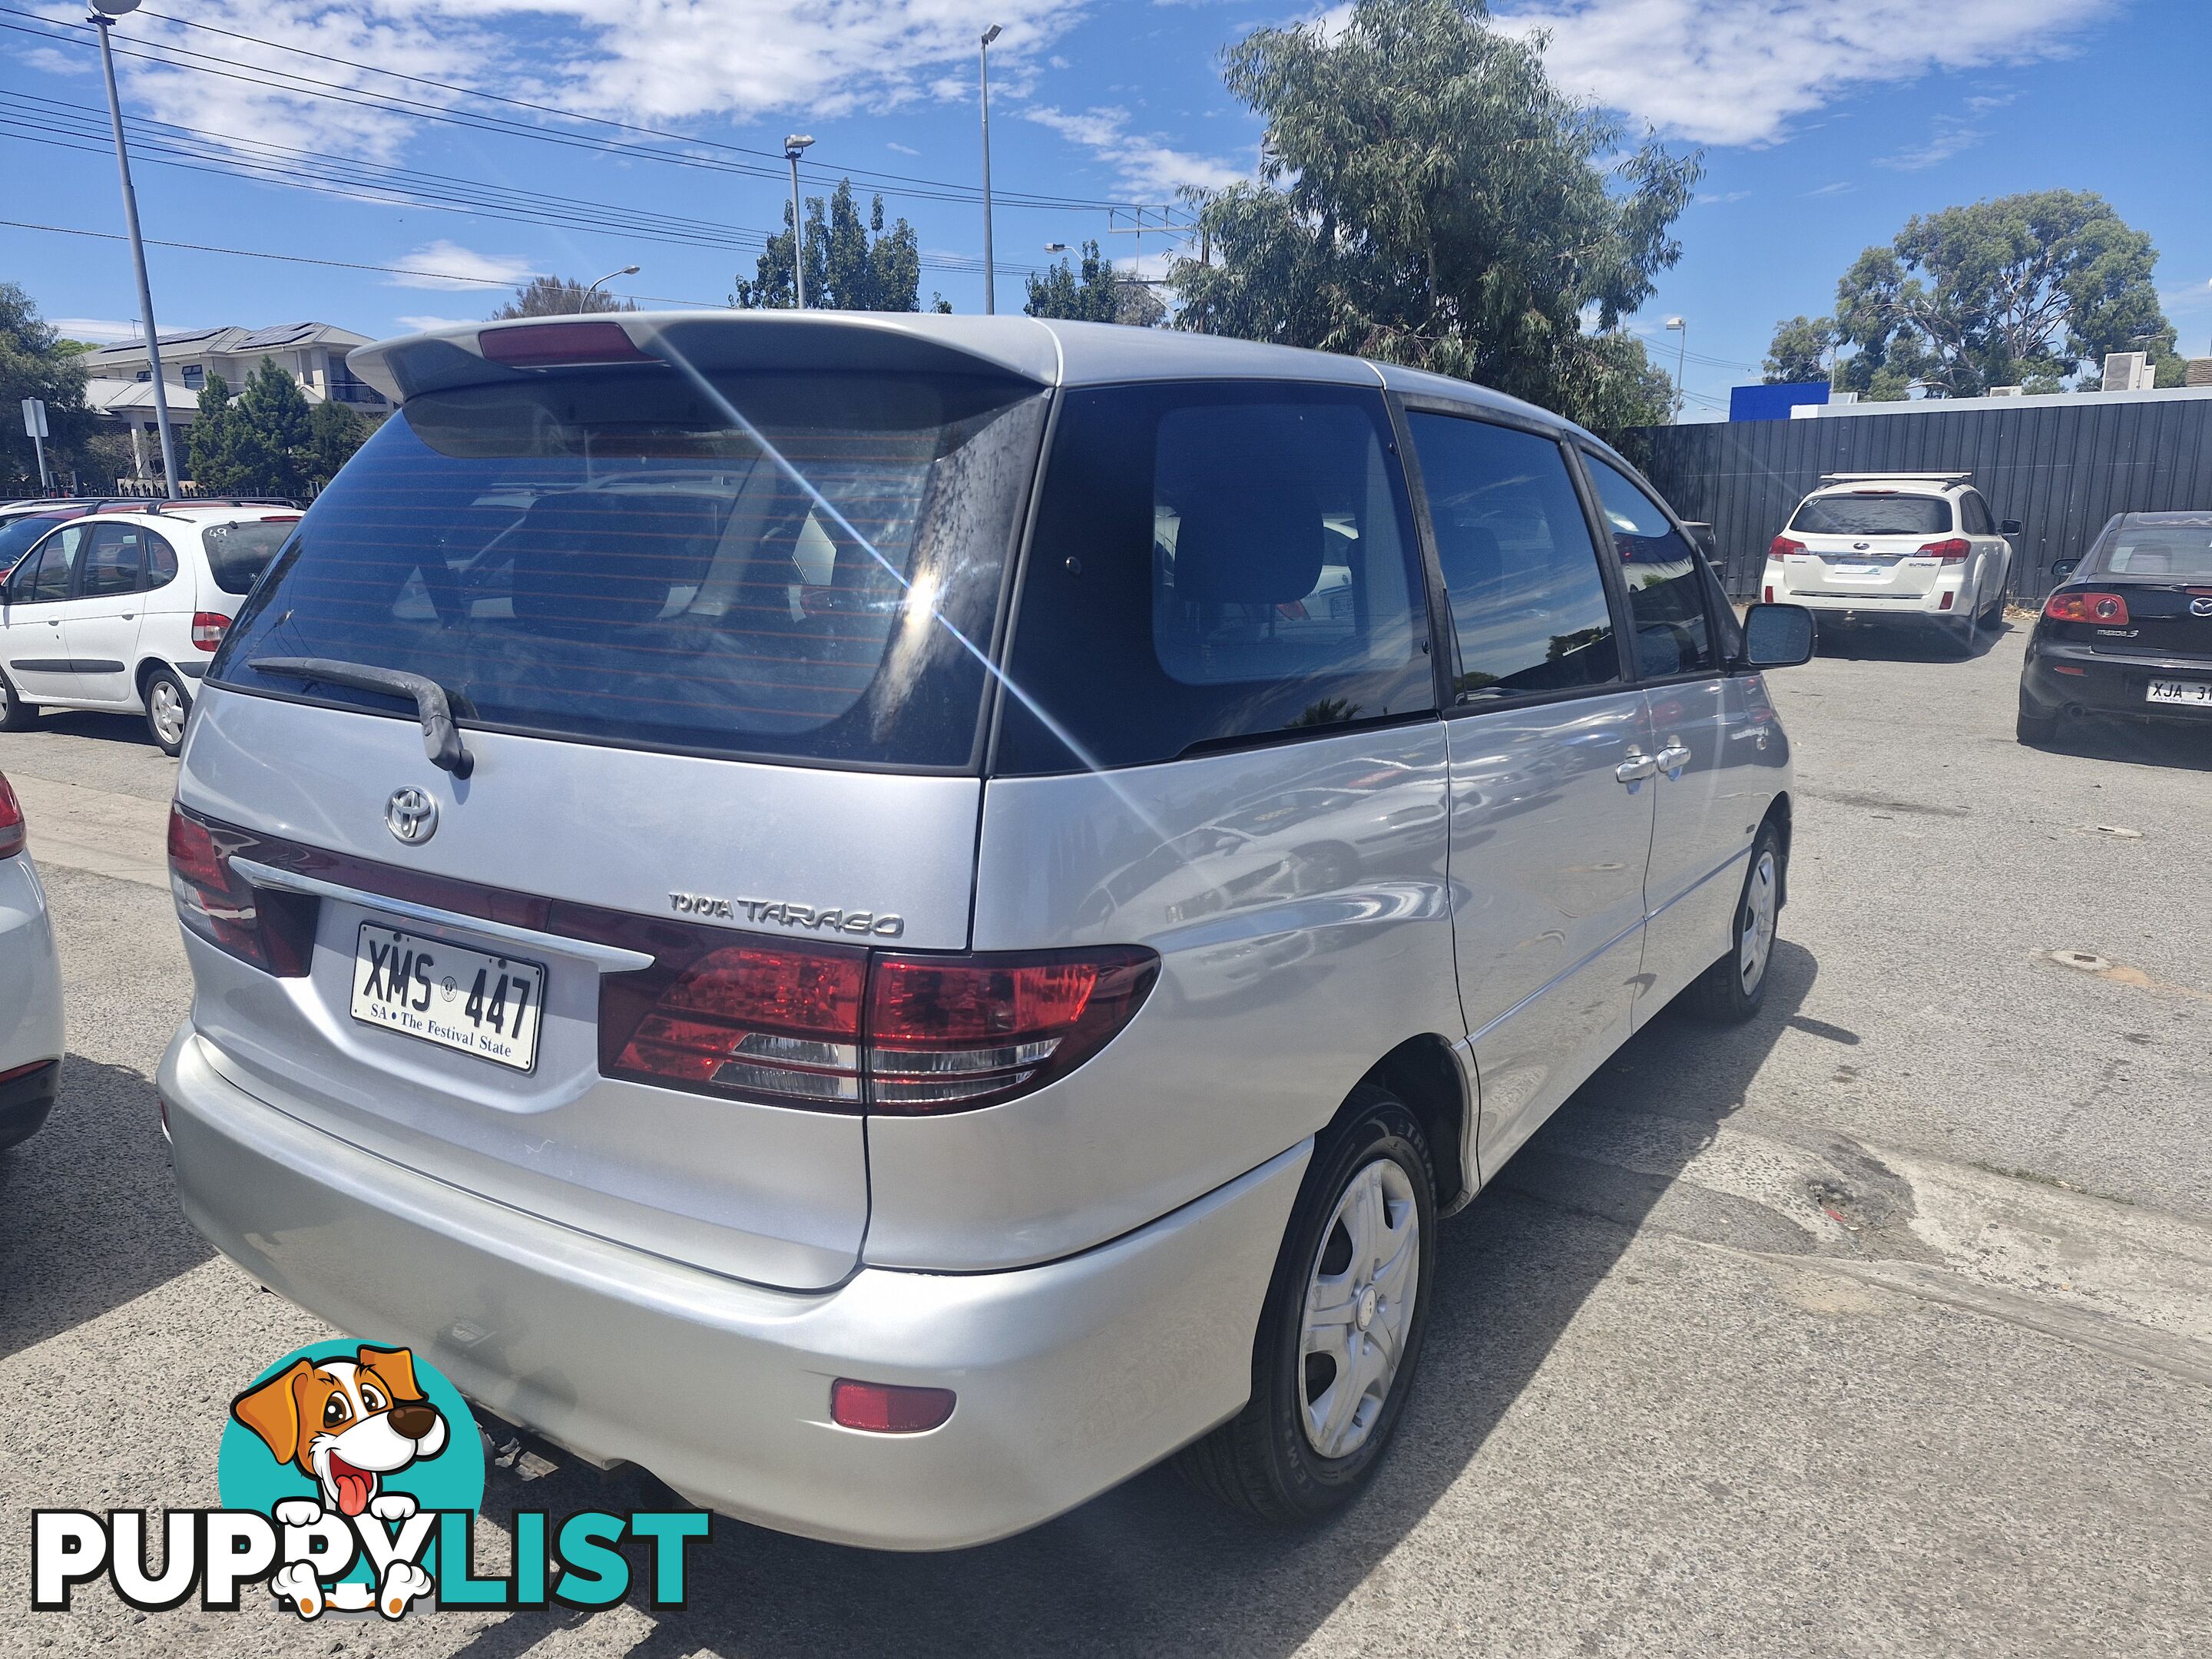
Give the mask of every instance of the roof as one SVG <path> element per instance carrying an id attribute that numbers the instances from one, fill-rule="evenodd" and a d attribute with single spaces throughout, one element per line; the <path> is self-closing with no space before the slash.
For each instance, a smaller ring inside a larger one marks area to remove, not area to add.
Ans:
<path id="1" fill-rule="evenodd" d="M 100 377 L 88 380 L 84 395 L 87 405 L 98 414 L 111 415 L 125 412 L 152 414 L 155 408 L 153 382 L 113 377 Z M 165 377 L 165 387 L 172 419 L 189 420 L 197 411 L 198 392 Z"/>
<path id="2" fill-rule="evenodd" d="M 489 362 L 483 356 L 483 337 L 586 321 L 618 327 L 645 356 L 706 373 L 742 368 L 840 368 L 989 374 L 1061 388 L 1170 379 L 1267 379 L 1370 386 L 1447 398 L 1560 431 L 1571 424 L 1532 404 L 1448 377 L 1342 355 L 1174 331 L 1045 319 L 884 313 L 712 310 L 606 313 L 450 327 L 365 345 L 349 356 L 355 373 L 395 401 L 430 391 L 524 380 L 544 371 Z"/>
<path id="3" fill-rule="evenodd" d="M 161 333 L 157 337 L 161 348 L 176 349 L 180 356 L 225 355 L 278 349 L 317 343 L 349 349 L 368 343 L 369 337 L 326 323 L 297 322 L 250 330 L 237 325 Z M 131 339 L 101 346 L 85 355 L 84 361 L 96 371 L 98 364 L 106 362 L 144 362 L 148 354 L 143 339 Z"/>

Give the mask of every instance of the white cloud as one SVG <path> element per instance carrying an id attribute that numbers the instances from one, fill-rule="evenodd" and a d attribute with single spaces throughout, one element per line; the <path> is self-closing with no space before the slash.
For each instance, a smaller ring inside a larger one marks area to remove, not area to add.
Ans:
<path id="1" fill-rule="evenodd" d="M 1929 137 L 1923 143 L 1875 159 L 1875 165 L 1895 170 L 1913 171 L 1932 167 L 1980 143 L 1985 136 L 1984 131 L 1959 117 L 1939 116 L 1936 119 Z"/>
<path id="2" fill-rule="evenodd" d="M 1913 81 L 1928 73 L 2026 61 L 2066 53 L 2069 35 L 2113 10 L 2118 0 L 1530 0 L 1513 5 L 1498 21 L 1516 32 L 1547 29 L 1552 36 L 1546 63 L 1559 84 L 1676 137 L 1716 144 L 1765 144 L 1786 137 L 1794 121 L 1856 87 Z"/>
<path id="3" fill-rule="evenodd" d="M 2187 281 L 2160 289 L 2159 295 L 2161 307 L 2170 321 L 2178 318 L 2186 319 L 2212 314 L 2212 283 Z"/>
<path id="4" fill-rule="evenodd" d="M 407 315 L 397 317 L 393 319 L 411 331 L 426 331 L 453 326 L 470 326 L 481 322 L 483 319 L 455 319 L 428 315 Z"/>
<path id="5" fill-rule="evenodd" d="M 393 260 L 392 264 L 415 274 L 392 276 L 388 285 L 404 288 L 476 292 L 488 287 L 513 287 L 539 273 L 533 269 L 526 255 L 481 253 L 444 239 L 427 243 Z"/>
<path id="6" fill-rule="evenodd" d="M 1853 181 L 1834 181 L 1802 193 L 1808 199 L 1850 193 L 1858 187 Z"/>
<path id="7" fill-rule="evenodd" d="M 1161 136 L 1131 133 L 1129 111 L 1118 106 L 1099 106 L 1079 112 L 1064 112 L 1050 106 L 1022 110 L 1024 118 L 1050 129 L 1074 144 L 1089 150 L 1113 168 L 1118 186 L 1147 200 L 1162 200 L 1186 185 L 1219 189 L 1248 176 L 1243 171 L 1212 159 L 1172 148 Z"/>
<path id="8" fill-rule="evenodd" d="M 895 152 L 909 156 L 919 156 L 921 153 L 919 149 L 895 142 L 887 142 L 886 148 Z"/>
<path id="9" fill-rule="evenodd" d="M 1695 200 L 1698 204 L 1713 205 L 1729 204 L 1746 198 L 1752 193 L 1748 191 L 1739 190 L 1724 192 L 1708 192 L 1697 194 Z"/>
<path id="10" fill-rule="evenodd" d="M 101 344 L 140 338 L 140 330 L 137 321 L 82 318 L 52 318 L 46 320 L 64 337 Z M 169 324 L 163 328 L 163 333 L 181 331 L 175 324 Z"/>

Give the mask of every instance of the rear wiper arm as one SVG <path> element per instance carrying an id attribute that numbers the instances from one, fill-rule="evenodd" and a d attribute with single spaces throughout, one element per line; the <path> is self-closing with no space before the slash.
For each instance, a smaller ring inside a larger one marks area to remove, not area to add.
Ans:
<path id="1" fill-rule="evenodd" d="M 416 705 L 429 761 L 457 778 L 466 779 L 474 769 L 472 757 L 463 746 L 446 690 L 428 677 L 338 659 L 319 658 L 265 658 L 250 660 L 248 665 L 257 672 L 273 677 L 324 683 L 410 699 Z"/>

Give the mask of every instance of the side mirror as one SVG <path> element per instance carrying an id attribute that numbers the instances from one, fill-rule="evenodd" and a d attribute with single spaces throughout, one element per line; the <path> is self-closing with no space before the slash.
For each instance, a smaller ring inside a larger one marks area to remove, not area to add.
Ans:
<path id="1" fill-rule="evenodd" d="M 2016 519 L 2004 519 L 2000 523 L 1999 529 L 2002 535 L 2008 537 L 2017 536 L 2022 533 L 2021 521 Z"/>
<path id="2" fill-rule="evenodd" d="M 1745 662 L 1751 667 L 1763 669 L 1799 665 L 1809 660 L 1814 653 L 1815 621 L 1810 610 L 1797 605 L 1761 603 L 1749 606 L 1743 623 Z"/>
<path id="3" fill-rule="evenodd" d="M 2062 579 L 2069 575 L 2078 568 L 2080 562 L 2079 559 L 2066 559 L 2055 562 L 2051 567 L 2051 572 L 2054 577 Z"/>
<path id="4" fill-rule="evenodd" d="M 1710 563 L 1718 564 L 1718 546 L 1716 531 L 1711 523 L 1685 520 L 1682 526 L 1692 543 Z"/>

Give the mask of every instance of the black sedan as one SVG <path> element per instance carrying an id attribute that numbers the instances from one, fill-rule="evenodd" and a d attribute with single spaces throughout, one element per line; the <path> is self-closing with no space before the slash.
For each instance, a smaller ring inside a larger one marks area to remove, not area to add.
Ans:
<path id="1" fill-rule="evenodd" d="M 2212 732 L 2212 512 L 2130 512 L 2113 517 L 2079 564 L 2054 566 L 2064 582 L 2049 596 L 2028 641 L 2019 690 L 2018 737 L 2024 744 L 2051 741 L 2062 717 L 2085 714 L 2195 721 Z"/>

